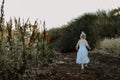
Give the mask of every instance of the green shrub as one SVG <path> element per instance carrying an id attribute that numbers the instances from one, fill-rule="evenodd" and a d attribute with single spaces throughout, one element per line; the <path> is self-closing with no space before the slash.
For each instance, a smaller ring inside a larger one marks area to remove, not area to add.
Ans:
<path id="1" fill-rule="evenodd" d="M 120 13 L 118 12 L 114 12 L 113 14 L 114 9 L 108 12 L 108 13 L 105 11 L 98 11 L 95 13 L 87 13 L 73 20 L 66 25 L 65 25 L 60 29 L 61 39 L 59 39 L 59 44 L 56 44 L 55 47 L 55 49 L 57 45 L 57 48 L 62 49 L 62 52 L 68 52 L 73 51 L 75 50 L 75 46 L 80 37 L 79 38 L 81 31 L 84 31 L 86 33 L 88 42 L 92 48 L 93 49 L 98 45 L 97 43 L 101 40 L 105 38 L 105 37 L 110 38 L 114 37 L 118 34 L 117 31 L 119 29 L 120 29 L 119 25 L 120 25 L 119 19 L 120 21 L 120 15 L 115 15 L 116 13 Z M 56 42 L 55 40 L 54 44 Z"/>

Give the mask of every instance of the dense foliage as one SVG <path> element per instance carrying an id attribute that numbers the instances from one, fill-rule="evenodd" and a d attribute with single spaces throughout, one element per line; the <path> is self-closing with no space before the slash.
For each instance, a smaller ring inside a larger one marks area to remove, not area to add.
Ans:
<path id="1" fill-rule="evenodd" d="M 81 31 L 84 31 L 86 33 L 87 37 L 87 39 L 89 43 L 93 50 L 95 48 L 97 43 L 98 43 L 100 39 L 101 40 L 107 37 L 108 38 L 113 38 L 119 35 L 118 31 L 120 28 L 120 21 L 119 23 L 120 19 L 120 13 L 119 15 L 120 8 L 116 9 L 114 9 L 110 11 L 107 12 L 103 10 L 104 11 L 100 11 L 100 10 L 94 13 L 87 13 L 73 20 L 66 25 L 62 26 L 62 27 L 59 32 L 59 33 L 61 36 L 59 47 L 60 50 L 61 48 L 63 52 L 67 52 L 76 50 L 75 49 L 75 46 L 80 37 L 79 38 Z M 56 29 L 52 30 L 51 29 L 51 33 L 52 31 L 54 32 L 55 30 Z"/>

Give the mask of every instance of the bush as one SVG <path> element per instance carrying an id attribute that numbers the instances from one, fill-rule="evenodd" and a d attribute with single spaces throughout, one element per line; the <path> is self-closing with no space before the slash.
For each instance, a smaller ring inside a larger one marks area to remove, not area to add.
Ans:
<path id="1" fill-rule="evenodd" d="M 120 56 L 120 38 L 115 38 L 117 39 L 104 39 L 104 40 L 100 42 L 99 47 L 100 48 L 103 50 L 110 52 L 109 53 L 109 54 L 117 56 Z"/>
<path id="2" fill-rule="evenodd" d="M 65 28 L 63 28 L 62 34 L 63 32 L 62 37 L 61 45 L 63 48 L 63 50 L 61 51 L 66 52 L 75 51 L 75 46 L 77 42 L 80 38 L 81 31 L 84 31 L 86 33 L 88 41 L 88 42 L 92 43 L 91 42 L 93 43 L 94 42 L 96 38 L 93 38 L 94 36 L 89 36 L 92 34 L 92 30 L 95 29 L 90 27 L 95 27 L 91 25 L 95 22 L 95 21 L 97 17 L 95 16 L 97 15 L 91 14 L 84 14 L 84 15 L 74 20 L 69 23 L 68 22 L 68 26 L 67 24 Z M 91 37 L 92 37 L 92 39 L 90 39 Z"/>
<path id="3" fill-rule="evenodd" d="M 7 22 L 7 26 L 3 28 L 5 28 L 5 30 L 3 32 L 3 37 L 0 36 L 0 71 L 2 71 L 4 69 L 14 69 L 20 73 L 24 73 L 25 69 L 29 67 L 38 67 L 39 64 L 46 63 L 50 60 L 50 58 L 54 56 L 52 49 L 50 48 L 48 42 L 47 44 L 46 36 L 47 38 L 46 33 L 47 32 L 44 25 L 44 29 L 41 26 L 41 29 L 43 29 L 41 32 L 38 30 L 38 26 L 37 24 L 33 24 L 33 26 L 31 23 L 31 27 L 28 23 L 28 19 L 27 22 L 25 24 L 21 25 L 19 25 L 21 22 L 19 20 L 15 19 L 16 21 L 15 26 L 12 25 L 13 23 L 11 18 L 9 22 Z M 31 29 L 30 31 L 26 31 L 29 29 Z M 15 29 L 12 28 L 15 27 Z M 30 34 L 31 33 L 33 34 Z M 47 62 L 44 62 L 45 61 Z"/>
<path id="4" fill-rule="evenodd" d="M 66 25 L 65 25 L 61 28 L 59 33 L 61 34 L 61 39 L 59 40 L 59 44 L 56 44 L 55 47 L 56 48 L 56 46 L 60 46 L 58 47 L 57 48 L 62 49 L 62 52 L 68 52 L 75 51 L 75 46 L 80 37 L 81 30 L 82 31 L 84 31 L 86 33 L 87 37 L 87 39 L 89 43 L 92 48 L 92 49 L 96 48 L 98 44 L 97 44 L 98 42 L 106 37 L 109 38 L 115 37 L 118 33 L 117 32 L 118 29 L 120 29 L 119 25 L 120 25 L 119 21 L 120 19 L 120 15 L 114 15 L 119 12 L 111 12 L 115 10 L 114 9 L 112 10 L 111 11 L 107 13 L 106 11 L 98 11 L 95 13 L 87 13 L 73 20 Z M 54 44 L 56 42 L 55 40 Z"/>

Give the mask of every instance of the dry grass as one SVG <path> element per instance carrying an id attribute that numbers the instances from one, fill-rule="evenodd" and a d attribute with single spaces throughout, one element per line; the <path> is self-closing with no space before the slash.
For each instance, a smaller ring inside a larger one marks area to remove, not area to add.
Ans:
<path id="1" fill-rule="evenodd" d="M 120 56 L 120 38 L 117 38 L 113 39 L 104 39 L 104 40 L 100 42 L 99 48 L 101 48 L 101 49 L 109 52 L 109 54 L 114 55 Z"/>

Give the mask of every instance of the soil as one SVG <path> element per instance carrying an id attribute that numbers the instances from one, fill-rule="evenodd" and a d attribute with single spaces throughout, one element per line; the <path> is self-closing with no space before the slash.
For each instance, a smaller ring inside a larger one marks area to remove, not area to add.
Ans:
<path id="1" fill-rule="evenodd" d="M 40 80 L 120 80 L 120 57 L 115 57 L 108 55 L 104 55 L 99 53 L 91 52 L 89 54 L 90 62 L 87 67 L 83 70 L 81 70 L 81 65 L 75 63 L 76 58 L 76 54 L 74 51 L 73 53 L 69 53 L 61 54 L 57 57 L 55 59 L 54 65 L 53 63 L 51 69 L 49 72 L 50 73 L 44 74 L 46 75 L 41 74 L 37 75 L 37 79 Z"/>

